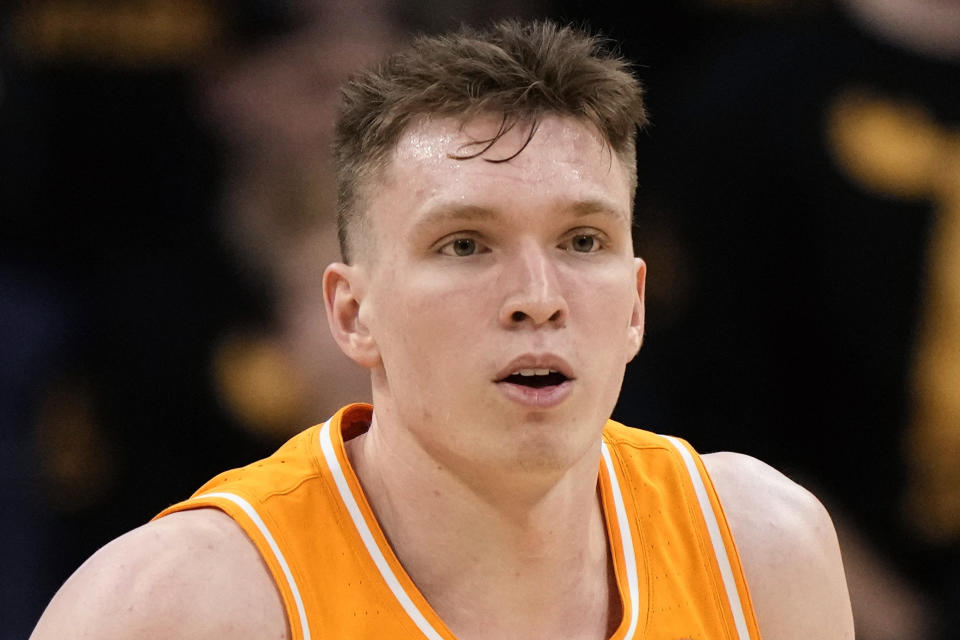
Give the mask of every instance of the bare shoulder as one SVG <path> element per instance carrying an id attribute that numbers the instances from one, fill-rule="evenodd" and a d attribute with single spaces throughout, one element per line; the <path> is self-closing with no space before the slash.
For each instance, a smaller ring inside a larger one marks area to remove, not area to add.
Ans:
<path id="1" fill-rule="evenodd" d="M 172 514 L 131 531 L 108 544 L 86 561 L 67 581 L 51 601 L 31 636 L 32 640 L 53 638 L 146 639 L 174 637 L 199 640 L 210 638 L 289 638 L 287 623 L 279 594 L 266 567 L 252 542 L 232 519 L 216 509 L 200 509 Z"/>
<path id="2" fill-rule="evenodd" d="M 752 457 L 735 453 L 723 452 L 702 456 L 719 496 L 737 545 L 763 637 L 769 640 L 854 639 L 852 612 L 836 532 L 828 512 L 814 495 L 772 467 Z"/>

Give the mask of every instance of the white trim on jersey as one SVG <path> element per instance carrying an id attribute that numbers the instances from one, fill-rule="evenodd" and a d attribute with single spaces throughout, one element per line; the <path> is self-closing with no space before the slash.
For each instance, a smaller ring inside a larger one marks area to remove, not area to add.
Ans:
<path id="1" fill-rule="evenodd" d="M 639 593 L 636 560 L 633 545 L 633 540 L 621 492 L 608 446 L 604 441 L 602 447 L 602 454 L 612 491 L 622 550 L 624 563 L 626 570 L 630 601 L 630 622 L 623 640 L 631 640 L 636 630 L 639 618 Z"/>
<path id="2" fill-rule="evenodd" d="M 343 471 L 334 450 L 333 437 L 330 427 L 332 418 L 324 424 L 319 435 L 322 453 L 333 477 L 342 500 L 369 554 L 392 592 L 404 610 L 425 636 L 431 640 L 444 640 L 442 635 L 432 626 L 406 592 L 389 565 L 377 544 L 348 485 Z"/>
<path id="3" fill-rule="evenodd" d="M 243 498 L 235 494 L 227 492 L 213 492 L 194 497 L 195 500 L 214 498 L 225 499 L 239 506 L 252 521 L 266 540 L 283 572 L 285 578 L 294 598 L 300 622 L 303 640 L 310 640 L 311 636 L 308 621 L 300 592 L 283 554 L 265 523 L 251 504 Z"/>
<path id="4" fill-rule="evenodd" d="M 345 474 L 335 453 L 331 423 L 329 419 L 323 426 L 319 435 L 322 453 L 335 481 L 338 491 L 369 554 L 395 597 L 419 629 L 431 640 L 443 640 L 443 636 L 432 626 L 406 592 L 386 560 L 373 535 L 346 480 Z M 602 442 L 602 453 L 611 488 L 626 574 L 630 600 L 630 620 L 624 640 L 632 640 L 639 620 L 639 584 L 631 530 L 619 484 L 607 444 Z"/>
<path id="5" fill-rule="evenodd" d="M 750 639 L 745 615 L 737 589 L 731 565 L 712 504 L 709 499 L 703 479 L 689 450 L 676 438 L 672 436 L 664 436 L 677 450 L 684 462 L 693 485 L 704 518 L 719 567 L 728 602 L 732 613 L 739 639 L 746 640 Z"/>

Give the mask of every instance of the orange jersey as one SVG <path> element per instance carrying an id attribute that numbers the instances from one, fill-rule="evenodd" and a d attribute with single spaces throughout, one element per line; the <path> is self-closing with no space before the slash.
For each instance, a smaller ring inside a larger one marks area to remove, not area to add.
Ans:
<path id="1" fill-rule="evenodd" d="M 349 405 L 325 423 L 300 432 L 269 458 L 216 476 L 189 499 L 164 510 L 158 517 L 177 511 L 205 507 L 218 508 L 230 515 L 254 541 L 280 591 L 294 640 L 317 638 L 422 638 L 451 640 L 455 638 L 419 591 L 389 546 L 348 460 L 343 442 L 368 429 L 372 408 L 368 405 Z M 683 440 L 633 429 L 609 420 L 604 429 L 599 485 L 616 578 L 623 607 L 623 618 L 612 639 L 758 640 L 760 636 L 734 542 L 713 486 L 697 453 Z"/>

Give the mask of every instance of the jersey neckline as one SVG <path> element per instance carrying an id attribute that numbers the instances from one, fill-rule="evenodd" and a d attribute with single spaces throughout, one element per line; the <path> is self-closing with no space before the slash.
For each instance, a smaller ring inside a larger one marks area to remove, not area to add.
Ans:
<path id="1" fill-rule="evenodd" d="M 366 431 L 372 418 L 373 406 L 359 403 L 346 406 L 324 423 L 318 433 L 321 459 L 329 469 L 342 504 L 349 515 L 371 561 L 402 608 L 425 637 L 431 640 L 456 640 L 456 636 L 451 632 L 404 569 L 386 538 L 349 461 L 344 443 Z M 645 620 L 647 589 L 640 590 L 643 566 L 638 560 L 639 532 L 633 530 L 628 516 L 615 461 L 607 443 L 604 439 L 601 443 L 602 456 L 599 464 L 598 477 L 608 548 L 612 555 L 617 587 L 622 609 L 621 621 L 609 640 L 630 640 L 641 637 Z"/>

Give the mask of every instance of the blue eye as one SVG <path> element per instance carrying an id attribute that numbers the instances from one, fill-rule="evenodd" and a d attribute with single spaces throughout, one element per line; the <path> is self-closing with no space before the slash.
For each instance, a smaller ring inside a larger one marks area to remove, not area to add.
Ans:
<path id="1" fill-rule="evenodd" d="M 596 236 L 588 234 L 579 234 L 572 237 L 569 242 L 569 248 L 576 252 L 588 253 L 597 251 L 600 247 L 599 239 Z"/>
<path id="2" fill-rule="evenodd" d="M 467 257 L 483 252 L 483 247 L 474 238 L 466 237 L 460 237 L 452 240 L 441 247 L 439 252 L 444 255 L 459 257 Z"/>
<path id="3" fill-rule="evenodd" d="M 452 244 L 452 249 L 455 255 L 460 256 L 467 256 L 476 253 L 477 249 L 476 243 L 473 239 L 465 238 L 459 238 L 461 239 L 454 240 Z"/>

